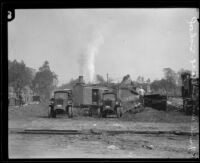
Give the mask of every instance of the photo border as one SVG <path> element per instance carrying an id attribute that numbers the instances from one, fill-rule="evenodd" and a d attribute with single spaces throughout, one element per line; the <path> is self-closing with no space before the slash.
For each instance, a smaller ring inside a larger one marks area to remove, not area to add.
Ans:
<path id="1" fill-rule="evenodd" d="M 127 1 L 120 0 L 100 1 L 88 0 L 86 1 L 72 0 L 64 2 L 58 0 L 52 1 L 28 1 L 23 0 L 19 1 L 6 1 L 2 0 L 1 3 L 1 37 L 2 35 L 1 42 L 1 123 L 1 161 L 14 162 L 12 161 L 21 162 L 25 162 L 29 161 L 33 162 L 37 161 L 42 162 L 64 162 L 68 161 L 73 162 L 89 162 L 93 161 L 102 162 L 135 162 L 133 161 L 140 162 L 146 162 L 150 161 L 150 162 L 154 161 L 155 162 L 160 161 L 167 162 L 171 161 L 180 162 L 194 162 L 200 159 L 156 159 L 158 158 L 152 159 L 129 159 L 131 158 L 125 159 L 112 159 L 108 158 L 90 159 L 80 158 L 82 159 L 75 158 L 65 159 L 61 158 L 51 159 L 40 159 L 42 158 L 34 159 L 9 159 L 8 156 L 8 97 L 8 38 L 8 21 L 12 21 L 15 17 L 15 9 L 60 9 L 67 8 L 65 9 L 71 8 L 69 9 L 76 8 L 199 8 L 199 0 L 181 0 L 177 1 L 169 0 L 158 1 L 154 0 L 125 0 Z M 13 17 L 9 20 L 7 17 L 8 10 L 12 13 Z"/>

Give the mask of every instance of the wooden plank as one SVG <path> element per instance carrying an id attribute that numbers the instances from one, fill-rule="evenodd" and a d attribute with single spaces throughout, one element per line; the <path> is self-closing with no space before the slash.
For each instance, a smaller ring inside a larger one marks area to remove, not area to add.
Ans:
<path id="1" fill-rule="evenodd" d="M 36 129 L 26 129 L 24 130 L 10 130 L 9 132 L 13 134 L 13 133 L 26 134 L 95 134 L 99 135 L 104 133 L 112 135 L 119 134 L 167 134 L 188 136 L 192 135 L 195 136 L 199 135 L 199 132 L 193 132 L 193 133 L 185 131 L 186 132 L 182 131 L 149 131 L 143 130 L 145 131 L 135 130 L 101 130 L 97 129 L 83 130 L 54 130 L 48 129 L 50 130 Z"/>

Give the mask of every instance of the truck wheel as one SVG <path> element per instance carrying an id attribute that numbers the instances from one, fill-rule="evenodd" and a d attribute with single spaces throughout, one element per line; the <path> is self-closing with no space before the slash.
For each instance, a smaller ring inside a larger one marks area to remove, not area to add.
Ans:
<path id="1" fill-rule="evenodd" d="M 106 118 L 106 116 L 107 112 L 105 111 L 102 112 L 102 117 L 105 118 Z"/>
<path id="2" fill-rule="evenodd" d="M 121 116 L 121 108 L 119 107 L 117 107 L 117 118 L 120 118 Z"/>
<path id="3" fill-rule="evenodd" d="M 55 118 L 56 118 L 56 113 L 52 108 L 52 117 Z"/>
<path id="4" fill-rule="evenodd" d="M 56 118 L 56 112 L 52 107 L 51 109 L 51 116 L 52 118 Z"/>
<path id="5" fill-rule="evenodd" d="M 73 116 L 73 108 L 70 106 L 68 109 L 68 114 L 69 118 L 72 118 Z"/>
<path id="6" fill-rule="evenodd" d="M 54 108 L 50 107 L 49 108 L 48 114 L 49 118 L 56 118 L 56 112 L 52 109 Z"/>
<path id="7" fill-rule="evenodd" d="M 68 114 L 68 107 L 66 107 L 65 110 L 65 114 L 69 115 Z"/>
<path id="8" fill-rule="evenodd" d="M 123 111 L 123 107 L 120 107 L 120 117 L 122 117 Z"/>

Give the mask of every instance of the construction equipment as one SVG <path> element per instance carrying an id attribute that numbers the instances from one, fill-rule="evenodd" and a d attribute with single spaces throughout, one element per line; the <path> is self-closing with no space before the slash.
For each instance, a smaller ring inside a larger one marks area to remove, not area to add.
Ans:
<path id="1" fill-rule="evenodd" d="M 199 78 L 195 77 L 191 77 L 191 74 L 187 72 L 185 72 L 181 74 L 182 84 L 182 90 L 183 106 L 183 110 L 186 114 L 187 115 L 196 114 L 194 115 L 199 115 Z"/>
<path id="2" fill-rule="evenodd" d="M 151 94 L 147 95 L 144 95 L 144 104 L 145 108 L 146 106 L 154 108 L 159 110 L 163 110 L 166 111 L 167 107 L 167 96 L 158 94 Z"/>

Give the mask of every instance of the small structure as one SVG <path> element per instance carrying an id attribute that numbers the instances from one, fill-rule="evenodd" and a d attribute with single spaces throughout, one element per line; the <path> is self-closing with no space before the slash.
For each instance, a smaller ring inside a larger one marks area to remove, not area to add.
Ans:
<path id="1" fill-rule="evenodd" d="M 32 96 L 33 93 L 30 87 L 29 86 L 25 86 L 23 90 L 22 91 L 22 99 L 25 104 L 29 104 L 33 101 Z"/>
<path id="2" fill-rule="evenodd" d="M 9 106 L 15 106 L 17 103 L 17 99 L 14 97 L 10 97 L 8 98 L 9 102 Z"/>
<path id="3" fill-rule="evenodd" d="M 40 101 L 40 96 L 38 95 L 34 95 L 33 97 L 32 95 L 32 100 L 34 103 L 38 103 L 42 101 Z"/>
<path id="4" fill-rule="evenodd" d="M 101 100 L 102 94 L 105 91 L 112 90 L 108 88 L 103 86 L 99 86 L 94 84 L 88 85 L 90 84 L 85 84 L 83 81 L 83 76 L 79 76 L 79 80 L 73 88 L 73 98 L 74 106 L 77 107 L 85 108 L 89 108 L 90 115 L 91 115 L 93 111 L 91 110 L 98 108 L 99 108 L 100 98 Z"/>

